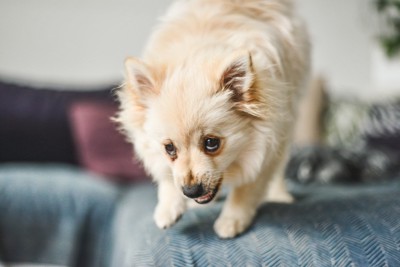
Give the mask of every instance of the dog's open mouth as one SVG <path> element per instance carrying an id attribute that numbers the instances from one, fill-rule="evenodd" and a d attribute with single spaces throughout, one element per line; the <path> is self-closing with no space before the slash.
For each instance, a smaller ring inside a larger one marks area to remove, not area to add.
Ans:
<path id="1" fill-rule="evenodd" d="M 213 200 L 216 195 L 218 191 L 218 187 L 213 190 L 210 191 L 206 194 L 197 198 L 194 198 L 195 201 L 199 204 L 204 204 L 208 203 Z"/>

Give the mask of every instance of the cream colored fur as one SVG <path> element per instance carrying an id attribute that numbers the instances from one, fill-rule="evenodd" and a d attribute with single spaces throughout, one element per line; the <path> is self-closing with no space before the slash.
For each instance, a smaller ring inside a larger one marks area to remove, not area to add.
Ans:
<path id="1" fill-rule="evenodd" d="M 182 0 L 174 3 L 152 35 L 141 60 L 133 58 L 126 59 L 126 82 L 117 93 L 122 107 L 117 119 L 147 170 L 158 184 L 158 204 L 153 215 L 157 226 L 161 228 L 171 227 L 186 210 L 186 197 L 181 193 L 184 185 L 202 184 L 206 193 L 218 190 L 220 183 L 230 185 L 231 189 L 221 213 L 214 226 L 216 233 L 222 238 L 231 238 L 241 233 L 249 227 L 267 192 L 269 200 L 290 201 L 291 197 L 287 192 L 283 180 L 283 171 L 287 148 L 290 142 L 299 92 L 306 84 L 309 71 L 309 45 L 307 35 L 302 23 L 298 18 L 290 0 Z M 205 136 L 217 136 L 221 141 L 221 148 L 214 156 L 204 152 L 203 143 Z M 164 146 L 171 141 L 176 148 L 177 158 L 168 157 Z"/>

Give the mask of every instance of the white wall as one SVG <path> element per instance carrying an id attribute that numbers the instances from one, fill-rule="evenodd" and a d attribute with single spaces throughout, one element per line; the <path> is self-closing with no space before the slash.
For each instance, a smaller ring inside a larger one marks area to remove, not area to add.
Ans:
<path id="1" fill-rule="evenodd" d="M 0 77 L 21 80 L 35 84 L 60 85 L 79 87 L 93 86 L 118 81 L 122 78 L 122 61 L 128 55 L 140 55 L 146 39 L 157 19 L 171 0 L 112 0 L 58 0 L 0 0 Z M 323 73 L 330 83 L 332 91 L 336 94 L 347 93 L 367 96 L 398 91 L 400 82 L 400 63 L 388 63 L 373 44 L 371 14 L 366 5 L 370 1 L 364 0 L 297 0 L 300 11 L 308 21 L 314 45 L 314 64 L 316 72 Z"/>
<path id="2" fill-rule="evenodd" d="M 367 87 L 369 83 L 370 59 L 370 40 L 368 32 L 362 22 L 361 2 L 367 2 L 364 0 L 350 0 L 352 1 L 340 0 L 335 1 L 329 0 L 300 0 L 298 5 L 301 12 L 308 23 L 310 32 L 313 42 L 313 60 L 315 69 L 324 74 L 331 83 L 333 87 L 340 91 L 352 88 Z"/>
<path id="3" fill-rule="evenodd" d="M 376 42 L 376 36 L 378 28 L 377 18 L 370 4 L 372 0 L 297 0 L 299 9 L 308 23 L 314 47 L 313 52 L 313 64 L 316 72 L 324 75 L 329 83 L 333 95 L 354 95 L 366 99 L 387 98 L 388 95 L 400 94 L 400 58 L 393 60 L 388 60 Z"/>
<path id="4" fill-rule="evenodd" d="M 160 15 L 170 1 L 166 0 L 141 1 L 129 0 L 57 0 L 0 0 L 0 77 L 11 79 L 22 79 L 29 82 L 54 85 L 83 86 L 91 86 L 118 81 L 122 76 L 122 62 L 127 55 L 140 55 L 146 37 Z"/>

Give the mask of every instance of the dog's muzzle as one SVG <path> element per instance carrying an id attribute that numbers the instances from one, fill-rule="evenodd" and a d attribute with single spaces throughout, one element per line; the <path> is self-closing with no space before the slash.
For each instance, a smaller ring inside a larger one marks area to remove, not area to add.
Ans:
<path id="1" fill-rule="evenodd" d="M 205 204 L 208 203 L 213 200 L 213 199 L 218 191 L 218 187 L 217 187 L 212 190 L 205 190 L 202 184 L 194 184 L 196 185 L 187 186 L 187 185 L 182 187 L 183 194 L 188 197 L 194 199 L 197 203 L 201 204 Z"/>

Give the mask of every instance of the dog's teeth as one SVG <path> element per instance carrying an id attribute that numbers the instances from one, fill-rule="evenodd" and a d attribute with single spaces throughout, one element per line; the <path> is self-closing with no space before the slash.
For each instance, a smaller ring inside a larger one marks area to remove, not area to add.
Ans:
<path id="1" fill-rule="evenodd" d="M 207 200 L 211 197 L 212 193 L 209 193 L 205 195 L 197 198 L 195 200 L 199 202 L 202 202 Z"/>

